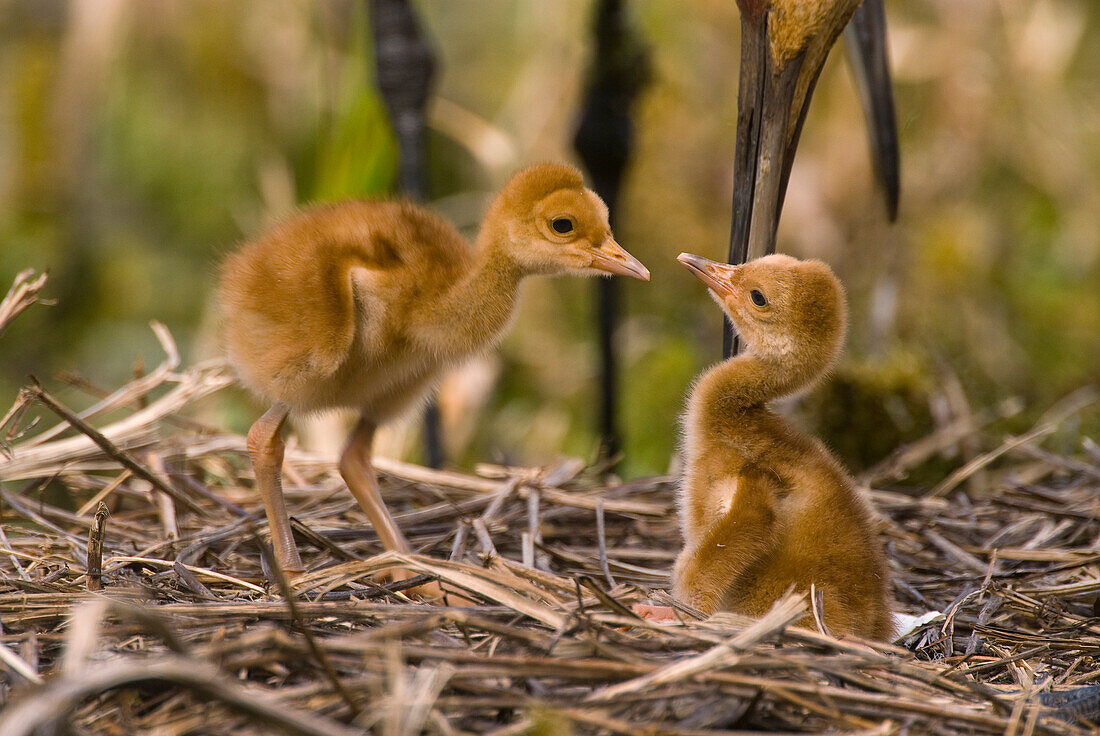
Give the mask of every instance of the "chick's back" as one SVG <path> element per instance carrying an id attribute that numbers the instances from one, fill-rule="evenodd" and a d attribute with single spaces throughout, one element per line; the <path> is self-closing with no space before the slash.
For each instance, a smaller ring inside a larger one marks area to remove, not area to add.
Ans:
<path id="1" fill-rule="evenodd" d="M 331 380 L 351 357 L 366 363 L 385 361 L 384 351 L 400 343 L 412 306 L 460 278 L 473 262 L 473 249 L 444 219 L 408 202 L 350 201 L 308 208 L 231 254 L 223 264 L 218 295 L 229 356 L 245 385 L 263 397 L 311 410 L 303 397 L 311 394 L 311 386 Z"/>

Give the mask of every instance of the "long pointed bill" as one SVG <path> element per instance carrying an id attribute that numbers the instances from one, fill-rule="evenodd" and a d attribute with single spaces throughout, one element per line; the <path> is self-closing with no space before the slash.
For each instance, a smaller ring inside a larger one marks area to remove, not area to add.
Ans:
<path id="1" fill-rule="evenodd" d="M 773 253 L 775 249 L 777 227 L 796 150 L 811 98 L 828 53 L 847 18 L 840 18 L 841 25 L 826 24 L 819 35 L 805 38 L 800 52 L 784 54 L 778 62 L 769 25 L 774 22 L 769 3 L 758 0 L 737 0 L 741 13 L 741 50 L 732 227 L 728 262 L 738 264 Z M 735 352 L 737 347 L 729 320 L 723 351 L 727 357 Z M 779 28 L 778 34 L 790 33 L 791 28 Z"/>
<path id="2" fill-rule="evenodd" d="M 733 294 L 732 278 L 736 275 L 739 267 L 713 261 L 704 257 L 688 253 L 681 253 L 676 259 L 698 278 L 712 291 L 719 296 L 728 296 Z"/>
<path id="3" fill-rule="evenodd" d="M 738 264 L 775 252 L 777 228 L 787 183 L 806 109 L 820 68 L 803 70 L 804 52 L 792 58 L 779 69 L 771 52 L 768 33 L 769 13 L 762 3 L 739 0 L 741 11 L 741 48 L 732 222 L 728 262 Z M 728 357 L 737 351 L 736 335 L 728 318 L 724 335 L 723 355 Z M 803 98 L 797 101 L 799 76 L 805 71 L 811 76 Z"/>
<path id="4" fill-rule="evenodd" d="M 650 281 L 650 272 L 641 262 L 624 249 L 613 238 L 608 238 L 599 247 L 592 252 L 593 258 L 591 267 L 600 270 L 613 274 L 627 276 L 645 281 Z"/>
<path id="5" fill-rule="evenodd" d="M 893 91 L 888 62 L 884 0 L 864 0 L 853 16 L 844 33 L 850 64 L 865 112 L 871 148 L 872 163 L 876 177 L 885 195 L 889 221 L 896 221 L 900 189 L 898 136 Z"/>
<path id="6" fill-rule="evenodd" d="M 741 16 L 741 53 L 738 98 L 738 123 L 735 156 L 733 221 L 730 244 L 730 263 L 740 263 L 774 252 L 776 230 L 786 186 L 786 179 L 797 143 L 797 135 L 792 134 L 792 122 L 801 120 L 808 94 L 796 114 L 792 114 L 804 56 L 798 55 L 778 69 L 772 55 L 768 35 L 769 12 L 748 12 L 743 4 Z"/>

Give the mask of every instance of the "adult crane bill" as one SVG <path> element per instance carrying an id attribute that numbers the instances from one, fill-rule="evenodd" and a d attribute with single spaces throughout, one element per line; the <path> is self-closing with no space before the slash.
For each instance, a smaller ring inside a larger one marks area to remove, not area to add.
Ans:
<path id="1" fill-rule="evenodd" d="M 795 154 L 813 92 L 831 47 L 851 20 L 855 25 L 849 36 L 854 51 L 850 55 L 870 123 L 874 166 L 887 194 L 887 207 L 892 219 L 896 211 L 898 168 L 896 121 L 886 55 L 883 0 L 866 0 L 857 14 L 861 0 L 737 0 L 741 18 L 741 50 L 731 235 L 728 262 L 738 264 L 775 252 L 777 227 Z M 727 321 L 723 352 L 727 357 L 737 351 L 732 326 Z"/>
<path id="2" fill-rule="evenodd" d="M 898 132 L 892 82 L 890 75 L 886 42 L 886 22 L 884 0 L 865 0 L 857 9 L 844 32 L 845 44 L 849 61 L 867 121 L 872 163 L 875 175 L 884 195 L 889 221 L 894 222 L 897 217 L 900 189 Z"/>
<path id="3" fill-rule="evenodd" d="M 856 12 L 860 0 L 737 0 L 741 13 L 741 47 L 733 215 L 730 244 L 730 263 L 739 263 L 774 252 L 778 222 L 799 138 L 812 95 L 830 49 Z M 867 0 L 873 7 L 860 12 L 852 38 L 856 48 L 852 56 L 873 119 L 876 163 L 884 182 L 896 181 L 897 163 L 892 94 L 885 59 L 885 25 L 880 0 Z"/>

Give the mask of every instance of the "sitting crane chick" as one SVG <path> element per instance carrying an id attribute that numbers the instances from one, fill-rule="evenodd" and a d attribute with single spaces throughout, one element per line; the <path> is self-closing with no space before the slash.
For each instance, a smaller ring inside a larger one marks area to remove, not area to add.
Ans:
<path id="1" fill-rule="evenodd" d="M 494 344 L 508 325 L 516 305 L 521 281 L 531 274 L 620 274 L 648 281 L 649 271 L 615 242 L 609 226 L 607 208 L 595 193 L 585 188 L 579 171 L 569 166 L 543 163 L 518 172 L 488 208 L 475 243 L 471 245 L 446 221 L 424 209 L 406 202 L 351 201 L 308 208 L 226 258 L 222 272 L 219 296 L 230 359 L 246 387 L 272 403 L 248 433 L 248 448 L 270 527 L 277 562 L 290 573 L 304 570 L 291 530 L 279 476 L 285 447 L 279 433 L 288 413 L 343 407 L 358 409 L 360 418 L 339 461 L 340 472 L 387 550 L 407 552 L 410 547 L 382 501 L 371 461 L 372 441 L 377 425 L 420 404 L 443 370 Z"/>
<path id="2" fill-rule="evenodd" d="M 768 409 L 768 402 L 797 392 L 819 379 L 839 357 L 845 333 L 846 309 L 843 288 L 826 264 L 773 254 L 736 267 L 684 253 L 677 259 L 708 286 L 713 297 L 731 319 L 748 351 L 714 367 L 700 377 L 691 394 L 684 423 L 685 471 L 678 501 L 685 546 L 673 567 L 674 596 L 708 614 L 722 610 L 760 617 L 791 586 L 800 591 L 821 590 L 824 624 L 834 635 L 851 634 L 882 641 L 891 635 L 888 570 L 869 506 L 838 461 L 817 441 Z"/>

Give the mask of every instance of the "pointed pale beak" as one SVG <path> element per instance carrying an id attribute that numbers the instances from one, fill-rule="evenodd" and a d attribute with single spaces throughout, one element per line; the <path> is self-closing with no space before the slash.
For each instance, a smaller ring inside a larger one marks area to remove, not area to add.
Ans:
<path id="1" fill-rule="evenodd" d="M 642 263 L 619 245 L 613 238 L 609 237 L 596 249 L 592 251 L 592 268 L 604 271 L 613 274 L 627 276 L 645 281 L 650 281 L 650 272 Z"/>
<path id="2" fill-rule="evenodd" d="M 733 282 L 739 271 L 739 267 L 721 263 L 691 253 L 681 253 L 676 259 L 698 278 L 719 297 L 731 296 L 734 292 Z"/>

